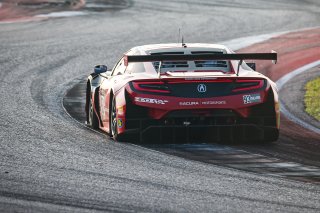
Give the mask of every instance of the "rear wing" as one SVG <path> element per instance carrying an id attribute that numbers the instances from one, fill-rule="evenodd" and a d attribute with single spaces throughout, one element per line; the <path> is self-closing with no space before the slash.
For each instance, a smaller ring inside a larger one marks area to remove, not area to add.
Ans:
<path id="1" fill-rule="evenodd" d="M 239 74 L 239 70 L 241 63 L 242 65 L 243 60 L 271 60 L 275 65 L 277 62 L 277 54 L 274 50 L 270 53 L 241 53 L 219 54 L 174 54 L 152 55 L 125 55 L 124 60 L 125 66 L 128 66 L 129 63 L 138 62 L 155 62 L 157 61 L 161 63 L 161 62 L 166 61 L 190 61 L 213 60 L 239 60 L 238 68 L 237 71 L 237 75 Z M 159 67 L 159 75 L 160 73 L 161 64 Z"/>

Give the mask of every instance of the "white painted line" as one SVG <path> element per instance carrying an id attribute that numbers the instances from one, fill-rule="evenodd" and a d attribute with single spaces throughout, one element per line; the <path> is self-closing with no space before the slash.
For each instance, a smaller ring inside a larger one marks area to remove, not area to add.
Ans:
<path id="1" fill-rule="evenodd" d="M 218 43 L 224 45 L 234 50 L 238 50 L 245 47 L 268 40 L 274 37 L 276 37 L 287 33 L 292 31 L 285 31 L 287 32 L 282 32 L 267 34 L 255 36 L 251 36 L 234 39 L 227 41 L 220 42 Z"/>
<path id="2" fill-rule="evenodd" d="M 90 3 L 86 3 L 85 6 L 85 8 L 95 8 L 99 9 L 104 8 L 111 8 L 114 6 L 112 5 L 102 4 Z"/>
<path id="3" fill-rule="evenodd" d="M 300 32 L 302 31 L 316 29 L 320 27 L 320 26 L 315 26 L 317 27 L 300 28 L 302 29 L 293 30 L 278 32 L 267 34 L 258 35 L 243 37 L 225 41 L 219 42 L 217 43 L 225 45 L 233 50 L 238 50 L 245 47 L 262 42 L 263 42 L 272 38 L 275 37 L 289 33 Z"/>
<path id="4" fill-rule="evenodd" d="M 84 15 L 88 14 L 86 12 L 76 11 L 65 11 L 63 12 L 55 12 L 47 14 L 43 14 L 37 15 L 34 17 L 41 18 L 53 18 L 64 17 L 68 17 Z"/>
<path id="5" fill-rule="evenodd" d="M 283 86 L 291 79 L 298 75 L 311 69 L 312 68 L 320 65 L 320 60 L 313 62 L 297 69 L 285 75 L 279 79 L 276 83 L 278 87 L 279 91 L 280 91 Z M 320 134 L 320 129 L 298 118 L 287 110 L 284 106 L 283 102 L 280 101 L 281 108 L 281 112 L 290 120 L 298 124 L 303 127 L 319 134 Z"/>
<path id="6" fill-rule="evenodd" d="M 279 79 L 276 83 L 278 87 L 279 90 L 290 80 L 296 76 L 311 69 L 312 68 L 317 66 L 320 65 L 320 60 L 313 62 L 297 69 L 285 75 Z"/>

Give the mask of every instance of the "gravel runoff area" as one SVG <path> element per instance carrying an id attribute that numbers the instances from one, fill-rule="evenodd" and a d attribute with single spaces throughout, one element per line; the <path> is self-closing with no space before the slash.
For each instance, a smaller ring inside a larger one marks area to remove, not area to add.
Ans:
<path id="1" fill-rule="evenodd" d="M 216 42 L 240 37 L 315 26 L 320 23 L 320 4 L 318 0 L 298 1 L 285 0 L 277 1 L 261 1 L 235 0 L 217 1 L 201 0 L 197 2 L 187 1 L 170 1 L 136 0 L 130 8 L 113 13 L 102 13 L 70 18 L 52 19 L 47 21 L 7 24 L 0 24 L 0 87 L 1 117 L 0 132 L 0 211 L 37 212 L 88 211 L 150 212 L 154 211 L 175 212 L 285 212 L 319 212 L 320 208 L 320 186 L 236 170 L 181 158 L 130 144 L 113 142 L 106 137 L 84 128 L 73 121 L 63 110 L 62 101 L 65 92 L 72 86 L 70 82 L 80 81 L 88 74 L 94 65 L 99 63 L 114 64 L 123 52 L 133 46 L 149 43 L 172 42 L 177 41 L 179 27 L 182 27 L 186 42 Z"/>

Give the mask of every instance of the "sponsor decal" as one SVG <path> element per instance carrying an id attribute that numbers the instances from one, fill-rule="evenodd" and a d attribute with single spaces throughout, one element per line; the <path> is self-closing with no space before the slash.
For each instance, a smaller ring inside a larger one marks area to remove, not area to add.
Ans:
<path id="1" fill-rule="evenodd" d="M 118 128 L 122 128 L 123 126 L 123 122 L 121 118 L 118 118 L 117 122 Z"/>
<path id="2" fill-rule="evenodd" d="M 224 100 L 219 100 L 217 101 L 201 101 L 203 102 L 193 101 L 179 102 L 179 105 L 182 106 L 189 106 L 204 105 L 224 105 L 228 103 Z"/>
<path id="3" fill-rule="evenodd" d="M 123 115 L 124 113 L 124 107 L 122 106 L 118 107 L 117 110 L 118 114 Z"/>
<path id="4" fill-rule="evenodd" d="M 135 97 L 135 101 L 138 102 L 146 103 L 155 104 L 159 104 L 163 105 L 169 102 L 168 100 L 155 99 L 149 98 Z"/>
<path id="5" fill-rule="evenodd" d="M 207 89 L 205 84 L 198 84 L 197 89 L 199 93 L 203 93 L 206 92 Z"/>
<path id="6" fill-rule="evenodd" d="M 255 103 L 259 103 L 261 102 L 261 98 L 260 94 L 251 94 L 247 95 L 244 95 L 243 98 L 243 103 L 246 104 Z"/>
<path id="7" fill-rule="evenodd" d="M 184 106 L 190 106 L 199 105 L 199 102 L 195 101 L 191 102 L 179 102 L 179 105 Z"/>
<path id="8" fill-rule="evenodd" d="M 203 105 L 225 105 L 227 102 L 223 100 L 221 101 L 206 101 L 200 103 Z"/>

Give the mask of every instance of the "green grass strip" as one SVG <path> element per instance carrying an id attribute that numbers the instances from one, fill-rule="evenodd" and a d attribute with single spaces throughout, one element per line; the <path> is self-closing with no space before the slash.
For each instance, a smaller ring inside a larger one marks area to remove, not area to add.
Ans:
<path id="1" fill-rule="evenodd" d="M 305 89 L 306 91 L 304 99 L 306 111 L 307 113 L 319 121 L 320 121 L 320 77 L 310 81 L 305 85 Z"/>

